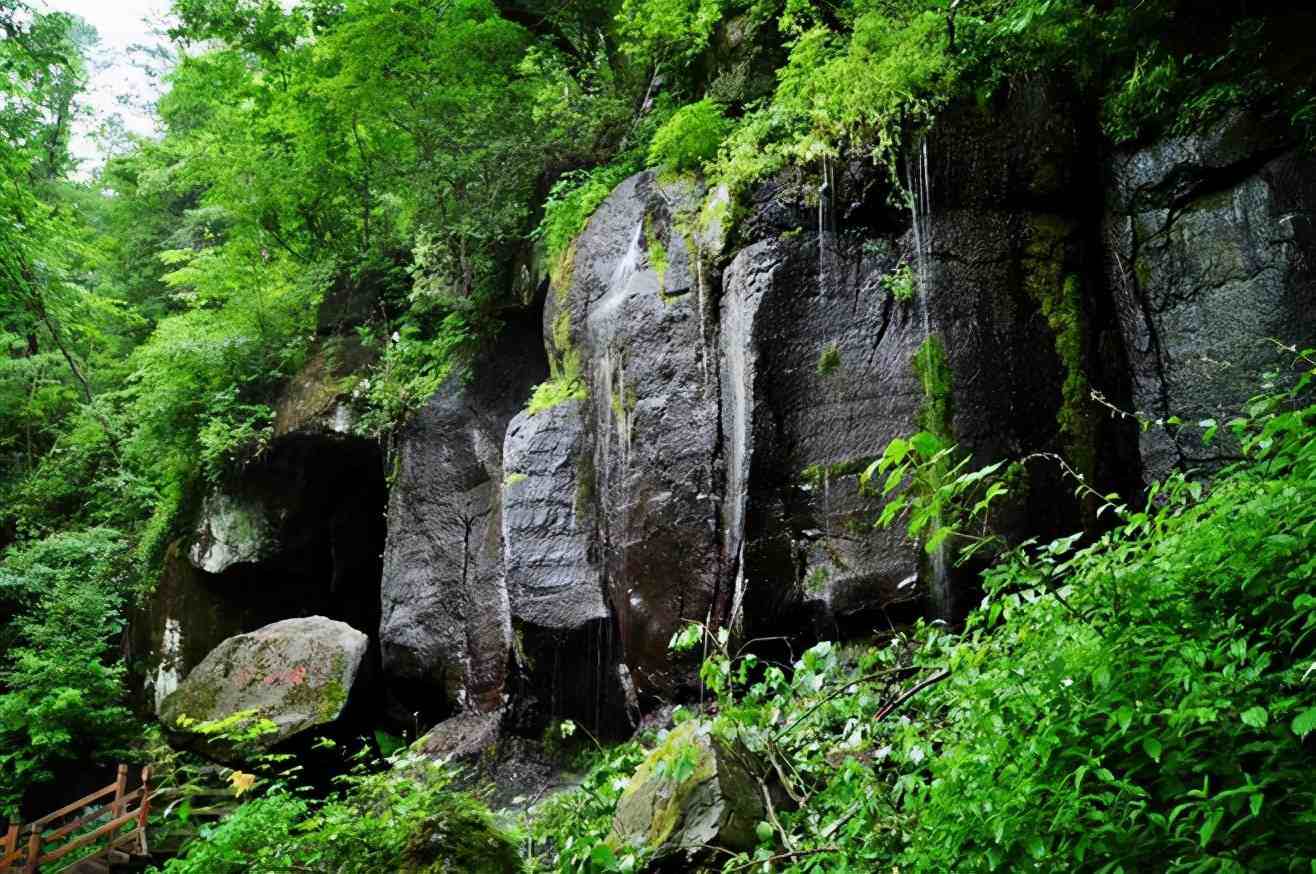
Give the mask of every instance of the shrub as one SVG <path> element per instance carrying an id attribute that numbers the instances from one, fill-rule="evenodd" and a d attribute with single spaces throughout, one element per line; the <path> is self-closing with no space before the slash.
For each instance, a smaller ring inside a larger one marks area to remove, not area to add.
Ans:
<path id="1" fill-rule="evenodd" d="M 0 603 L 18 617 L 0 632 L 0 766 L 0 808 L 14 804 L 28 786 L 53 780 L 60 765 L 76 761 L 108 763 L 132 735 L 133 721 L 124 703 L 124 664 L 112 662 L 114 639 L 123 626 L 122 614 L 129 589 L 128 544 L 121 533 L 109 528 L 55 534 L 45 539 L 8 550 L 0 567 Z"/>
<path id="2" fill-rule="evenodd" d="M 276 781 L 269 795 L 244 803 L 234 814 L 201 834 L 202 840 L 191 843 L 183 854 L 165 865 L 163 874 L 215 874 L 317 872 L 325 874 L 370 874 L 384 871 L 423 874 L 517 874 L 521 869 L 516 835 L 496 823 L 487 808 L 474 797 L 451 789 L 451 775 L 441 766 L 408 752 L 391 760 L 392 768 L 376 773 L 357 773 L 340 779 L 344 789 L 319 802 L 306 799 Z"/>
<path id="3" fill-rule="evenodd" d="M 648 156 L 649 164 L 670 172 L 692 172 L 700 170 L 704 164 L 714 158 L 730 126 L 720 106 L 708 99 L 679 108 L 664 125 L 657 130 L 650 145 Z"/>

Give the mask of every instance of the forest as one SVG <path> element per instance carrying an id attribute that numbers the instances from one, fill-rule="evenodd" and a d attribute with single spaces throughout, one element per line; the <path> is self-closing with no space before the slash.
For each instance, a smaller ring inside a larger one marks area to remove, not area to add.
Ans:
<path id="1" fill-rule="evenodd" d="M 152 769 L 151 851 L 98 868 L 186 874 L 404 872 L 1316 872 L 1316 9 L 1271 0 L 171 0 L 152 135 L 123 134 L 94 161 L 75 158 L 98 36 L 86 21 L 37 0 L 0 0 L 0 810 L 18 829 L 112 779 L 119 762 Z"/>

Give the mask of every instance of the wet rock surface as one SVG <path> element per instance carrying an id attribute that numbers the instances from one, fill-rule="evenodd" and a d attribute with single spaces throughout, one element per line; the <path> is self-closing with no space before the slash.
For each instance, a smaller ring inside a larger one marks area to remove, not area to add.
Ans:
<path id="1" fill-rule="evenodd" d="M 1156 427 L 1141 434 L 1140 449 L 1148 482 L 1176 469 L 1209 467 L 1229 460 L 1236 454 L 1226 431 L 1210 446 L 1203 445 L 1197 421 L 1213 419 L 1222 423 L 1240 413 L 1266 370 L 1286 370 L 1290 359 L 1275 343 L 1303 346 L 1316 336 L 1316 229 L 1311 218 L 1316 207 L 1316 159 L 1289 146 L 1273 129 L 1241 114 L 1211 133 L 1170 139 L 1112 159 L 1110 173 L 1112 180 L 1105 223 L 1108 282 L 1118 308 L 1134 385 L 1133 406 L 1150 418 L 1178 417 L 1191 425 L 1177 432 Z"/>
<path id="2" fill-rule="evenodd" d="M 587 427 L 593 442 L 590 491 L 596 503 L 599 557 L 619 639 L 635 686 L 645 698 L 669 696 L 691 680 L 692 666 L 675 664 L 667 650 L 668 639 L 683 621 L 719 613 L 728 593 L 721 587 L 719 537 L 718 382 L 710 288 L 691 240 L 682 231 L 685 218 L 698 208 L 703 191 L 688 184 L 660 185 L 651 173 L 626 179 L 601 205 L 576 243 L 569 284 L 551 320 L 568 319 L 570 344 L 580 357 L 588 392 Z"/>
<path id="3" fill-rule="evenodd" d="M 895 272 L 894 247 L 843 245 L 830 233 L 820 237 L 757 243 L 739 252 L 726 271 L 721 312 L 721 396 L 726 484 L 723 511 L 725 561 L 737 570 L 735 608 L 754 633 L 798 623 L 800 602 L 814 604 L 820 632 L 829 632 L 837 614 L 876 612 L 916 597 L 918 590 L 904 583 L 917 571 L 916 554 L 896 533 L 872 531 L 868 500 L 859 495 L 858 475 L 892 438 L 911 432 L 924 395 L 910 363 L 922 339 L 921 302 L 898 299 L 881 281 Z"/>
<path id="4" fill-rule="evenodd" d="M 534 385 L 548 376 L 536 324 L 511 322 L 494 348 L 474 366 L 472 382 L 455 373 L 400 433 L 396 454 L 396 474 L 389 499 L 388 528 L 381 587 L 382 616 L 379 630 L 384 671 L 409 689 L 407 703 L 415 709 L 492 711 L 502 705 L 512 646 L 511 611 L 502 568 L 501 490 L 504 476 L 502 454 L 507 425 L 526 402 Z"/>

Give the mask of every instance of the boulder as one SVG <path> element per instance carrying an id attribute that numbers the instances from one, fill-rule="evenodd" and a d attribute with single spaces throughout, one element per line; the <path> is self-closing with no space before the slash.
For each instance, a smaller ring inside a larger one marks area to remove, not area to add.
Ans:
<path id="1" fill-rule="evenodd" d="M 277 532 L 264 503 L 256 496 L 213 489 L 204 499 L 187 557 L 197 569 L 213 574 L 219 574 L 236 565 L 254 563 L 265 558 L 277 550 Z"/>
<path id="2" fill-rule="evenodd" d="M 642 762 L 619 799 L 609 843 L 614 849 L 643 848 L 657 858 L 682 854 L 692 856 L 703 853 L 710 846 L 736 851 L 750 849 L 756 844 L 755 828 L 765 815 L 760 787 L 729 746 L 712 735 L 709 725 L 692 721 L 673 729 L 661 745 Z"/>
<path id="3" fill-rule="evenodd" d="M 1288 370 L 1289 356 L 1270 341 L 1302 347 L 1316 339 L 1316 228 L 1310 218 L 1316 209 L 1316 160 L 1309 151 L 1292 147 L 1276 127 L 1241 113 L 1224 124 L 1195 135 L 1169 138 L 1114 157 L 1110 163 L 1105 229 L 1107 282 L 1114 296 L 1133 379 L 1132 407 L 1150 418 L 1177 416 L 1191 426 L 1178 430 L 1153 427 L 1140 435 L 1143 474 L 1149 482 L 1175 469 L 1208 468 L 1236 457 L 1236 449 L 1226 428 L 1212 445 L 1203 446 L 1199 421 L 1211 418 L 1223 423 L 1239 413 L 1267 370 Z"/>
<path id="4" fill-rule="evenodd" d="M 255 716 L 270 720 L 278 729 L 258 741 L 268 747 L 302 732 L 335 722 L 344 711 L 368 649 L 368 636 L 341 622 L 317 616 L 276 622 L 252 632 L 230 637 L 209 653 L 161 703 L 160 718 L 169 728 L 182 731 L 181 718 L 204 722 L 218 720 L 245 711 L 255 711 Z"/>

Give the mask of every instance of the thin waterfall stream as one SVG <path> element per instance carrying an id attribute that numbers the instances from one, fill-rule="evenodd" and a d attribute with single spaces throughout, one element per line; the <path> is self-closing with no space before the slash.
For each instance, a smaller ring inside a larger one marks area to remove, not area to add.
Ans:
<path id="1" fill-rule="evenodd" d="M 926 404 L 934 391 L 933 380 L 934 361 L 930 313 L 932 225 L 932 191 L 928 142 L 925 135 L 918 152 L 911 162 L 907 182 L 910 192 L 919 301 L 922 309 L 923 341 L 919 349 L 925 360 L 919 370 Z M 942 618 L 950 619 L 952 610 L 949 573 L 950 560 L 948 547 L 944 541 L 927 555 L 928 589 L 933 614 Z M 934 521 L 933 530 L 941 526 L 939 519 Z M 938 435 L 947 438 L 951 435 Z"/>

